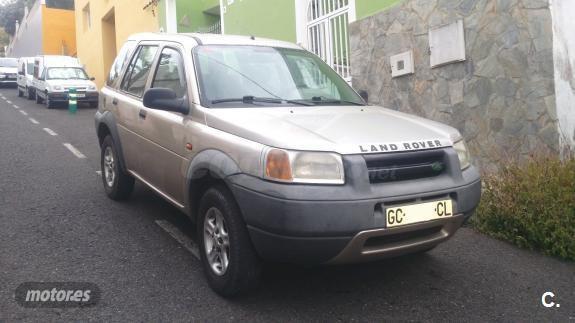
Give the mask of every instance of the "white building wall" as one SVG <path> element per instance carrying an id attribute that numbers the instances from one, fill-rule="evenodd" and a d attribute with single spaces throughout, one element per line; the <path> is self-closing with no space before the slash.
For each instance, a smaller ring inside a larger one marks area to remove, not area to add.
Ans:
<path id="1" fill-rule="evenodd" d="M 30 10 L 29 14 L 23 19 L 10 44 L 7 49 L 7 56 L 12 57 L 17 57 L 34 56 L 42 54 L 42 14 L 41 5 L 45 1 L 36 1 L 34 5 Z"/>
<path id="2" fill-rule="evenodd" d="M 551 0 L 551 9 L 553 20 L 553 40 L 554 72 L 557 114 L 561 145 L 564 147 L 569 146 L 575 150 L 575 0 Z"/>

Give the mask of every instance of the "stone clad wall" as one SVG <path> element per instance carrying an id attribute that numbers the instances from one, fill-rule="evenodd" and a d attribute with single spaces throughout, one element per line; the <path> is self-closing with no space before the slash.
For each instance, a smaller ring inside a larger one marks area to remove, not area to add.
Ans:
<path id="1" fill-rule="evenodd" d="M 554 43 L 553 41 L 555 74 L 555 91 L 557 106 L 557 113 L 559 126 L 560 140 L 563 147 L 570 147 L 575 152 L 575 0 L 553 0 L 551 3 L 553 21 Z"/>
<path id="2" fill-rule="evenodd" d="M 400 4 L 376 15 L 353 23 L 350 30 L 351 57 L 353 84 L 356 89 L 367 90 L 370 96 L 370 103 L 422 116 L 452 125 L 462 132 L 478 165 L 485 171 L 491 171 L 510 158 L 523 158 L 535 152 L 558 152 L 559 144 L 555 103 L 552 24 L 548 0 L 406 0 Z M 466 61 L 430 69 L 428 29 L 454 22 L 463 18 L 466 44 Z M 410 49 L 414 52 L 415 74 L 391 79 L 389 57 Z"/>

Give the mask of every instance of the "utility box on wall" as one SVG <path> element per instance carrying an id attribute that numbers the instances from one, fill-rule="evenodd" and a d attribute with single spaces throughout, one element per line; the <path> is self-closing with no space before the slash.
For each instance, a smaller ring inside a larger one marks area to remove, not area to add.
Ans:
<path id="1" fill-rule="evenodd" d="M 466 60 L 464 31 L 463 20 L 459 20 L 455 22 L 438 28 L 429 30 L 430 65 L 430 67 L 435 67 L 450 63 L 464 61 Z"/>
<path id="2" fill-rule="evenodd" d="M 414 73 L 414 69 L 413 50 L 407 51 L 390 57 L 390 64 L 392 73 L 392 77 L 397 77 L 405 75 Z"/>

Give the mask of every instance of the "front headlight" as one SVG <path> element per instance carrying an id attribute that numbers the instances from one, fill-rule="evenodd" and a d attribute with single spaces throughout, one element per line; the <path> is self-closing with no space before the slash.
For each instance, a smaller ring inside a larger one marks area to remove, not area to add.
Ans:
<path id="1" fill-rule="evenodd" d="M 461 171 L 467 168 L 471 165 L 470 160 L 470 156 L 469 154 L 464 140 L 462 139 L 454 144 L 453 147 L 457 153 L 460 164 Z"/>
<path id="2" fill-rule="evenodd" d="M 264 164 L 264 177 L 271 180 L 283 182 L 298 183 L 331 184 L 344 184 L 344 172 L 342 159 L 340 155 L 334 153 L 322 152 L 311 152 L 289 151 L 275 148 L 271 148 L 265 153 Z"/>
<path id="3" fill-rule="evenodd" d="M 97 90 L 96 86 L 90 86 L 89 85 L 88 90 L 93 91 Z"/>

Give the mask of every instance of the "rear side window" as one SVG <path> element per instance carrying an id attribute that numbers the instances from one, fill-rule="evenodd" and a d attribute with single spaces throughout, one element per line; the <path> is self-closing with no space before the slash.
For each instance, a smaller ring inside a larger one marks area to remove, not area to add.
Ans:
<path id="1" fill-rule="evenodd" d="M 134 56 L 128 67 L 121 86 L 122 90 L 135 96 L 140 97 L 143 95 L 150 70 L 154 60 L 157 50 L 157 46 L 142 45 L 138 48 L 138 52 Z"/>
<path id="2" fill-rule="evenodd" d="M 115 82 L 119 77 L 124 67 L 127 63 L 129 59 L 132 52 L 136 45 L 136 41 L 129 41 L 124 44 L 116 58 L 111 68 L 106 84 L 109 86 L 114 86 Z"/>
<path id="3" fill-rule="evenodd" d="M 152 88 L 168 88 L 174 90 L 178 98 L 183 98 L 186 94 L 186 80 L 182 55 L 177 50 L 170 48 L 164 48 L 162 51 L 152 85 Z"/>

